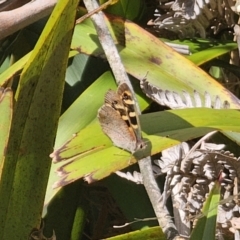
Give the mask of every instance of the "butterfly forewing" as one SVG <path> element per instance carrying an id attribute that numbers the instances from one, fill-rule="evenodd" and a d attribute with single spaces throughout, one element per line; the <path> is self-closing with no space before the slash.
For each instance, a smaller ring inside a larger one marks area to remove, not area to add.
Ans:
<path id="1" fill-rule="evenodd" d="M 112 90 L 110 90 L 106 93 L 105 98 L 105 105 L 106 105 L 111 107 L 116 110 L 121 117 L 126 123 L 129 128 L 130 126 L 129 119 L 126 112 L 125 108 L 121 100 L 119 95 L 114 91 Z"/>
<path id="2" fill-rule="evenodd" d="M 118 89 L 118 94 L 120 97 L 127 113 L 126 113 L 128 116 L 130 124 L 132 127 L 135 133 L 137 140 L 139 143 L 143 143 L 142 138 L 140 124 L 139 118 L 137 113 L 135 101 L 134 101 L 132 93 L 130 89 L 126 83 L 124 83 L 120 85 Z"/>

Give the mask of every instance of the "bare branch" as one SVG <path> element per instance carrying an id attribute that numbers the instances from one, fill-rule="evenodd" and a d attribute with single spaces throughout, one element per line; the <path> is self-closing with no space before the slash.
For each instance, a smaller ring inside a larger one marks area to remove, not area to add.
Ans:
<path id="1" fill-rule="evenodd" d="M 158 220 L 160 226 L 163 230 L 169 240 L 172 239 L 176 239 L 179 234 L 173 222 L 167 209 L 160 201 L 161 197 L 161 193 L 159 188 L 154 177 L 150 157 L 146 157 L 138 161 L 138 162 L 143 179 L 143 183 L 147 192 L 153 207 Z M 128 77 L 125 70 L 118 52 L 112 38 L 110 33 L 105 23 L 102 11 L 91 16 L 91 18 L 93 21 L 101 44 L 115 77 L 118 84 L 123 83 L 127 83 L 131 87 Z M 88 11 L 91 12 L 95 9 L 99 7 L 96 0 L 84 0 L 85 5 Z M 135 101 L 137 106 L 137 101 Z"/>
<path id="2" fill-rule="evenodd" d="M 109 63 L 112 70 L 115 78 L 118 84 L 126 82 L 131 89 L 131 84 L 127 74 L 121 60 L 111 35 L 105 23 L 104 16 L 102 12 L 101 11 L 91 16 L 92 21 L 93 20 L 99 39 L 101 44 Z M 84 3 L 89 13 L 99 8 L 99 6 L 97 2 L 92 0 L 85 0 Z"/>
<path id="3" fill-rule="evenodd" d="M 46 1 L 40 0 L 36 0 L 28 3 L 20 7 L 13 10 L 0 12 L 0 40 L 29 25 L 44 17 L 48 16 L 52 11 L 57 1 L 58 0 L 50 0 Z"/>

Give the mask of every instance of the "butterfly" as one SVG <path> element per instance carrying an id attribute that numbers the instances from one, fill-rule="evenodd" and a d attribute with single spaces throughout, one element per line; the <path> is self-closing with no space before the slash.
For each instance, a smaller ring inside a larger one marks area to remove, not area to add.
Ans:
<path id="1" fill-rule="evenodd" d="M 140 149 L 146 148 L 146 145 L 142 138 L 138 115 L 136 111 L 136 107 L 131 90 L 126 83 L 121 83 L 116 92 L 112 90 L 108 91 L 105 96 L 105 102 L 103 106 L 98 110 L 98 118 L 103 131 L 107 136 L 111 139 L 115 146 L 122 148 L 133 153 Z"/>

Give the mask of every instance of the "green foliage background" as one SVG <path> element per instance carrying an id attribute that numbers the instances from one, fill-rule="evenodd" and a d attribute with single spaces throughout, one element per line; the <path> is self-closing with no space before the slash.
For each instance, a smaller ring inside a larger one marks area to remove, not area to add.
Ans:
<path id="1" fill-rule="evenodd" d="M 72 36 L 78 1 L 59 1 L 47 23 L 32 52 L 24 51 L 21 58 L 10 66 L 8 57 L 3 65 L 5 69 L 0 76 L 0 84 L 4 85 L 21 71 L 19 83 L 13 97 L 9 88 L 3 95 L 0 105 L 0 126 L 1 130 L 0 154 L 1 158 L 0 207 L 0 239 L 27 239 L 28 235 L 34 227 L 40 228 L 41 217 L 44 217 L 45 235 L 50 236 L 54 230 L 58 239 L 85 239 L 84 233 L 96 238 L 117 235 L 114 231 L 107 232 L 107 224 L 112 225 L 111 217 L 105 217 L 106 226 L 101 226 L 100 214 L 106 214 L 102 208 L 108 208 L 102 203 L 100 192 L 101 187 L 107 189 L 121 211 L 127 223 L 135 218 L 145 218 L 154 216 L 150 202 L 142 186 L 135 185 L 117 177 L 111 173 L 123 169 L 136 162 L 135 158 L 128 153 L 113 146 L 109 139 L 103 134 L 96 119 L 97 111 L 103 103 L 104 95 L 108 89 L 116 89 L 116 83 L 107 64 L 94 27 L 90 19 L 76 26 Z M 235 42 L 224 43 L 218 42 L 196 52 L 187 58 L 178 54 L 158 39 L 133 22 L 126 21 L 117 16 L 109 16 L 106 20 L 126 70 L 130 75 L 141 109 L 145 110 L 152 102 L 142 93 L 138 82 L 148 73 L 147 78 L 150 83 L 164 90 L 177 91 L 180 95 L 184 89 L 191 94 L 196 89 L 203 98 L 206 89 L 211 96 L 218 95 L 222 101 L 227 100 L 231 105 L 232 110 L 195 109 L 177 110 L 145 114 L 140 117 L 144 138 L 151 142 L 150 154 L 153 155 L 181 142 L 199 137 L 213 130 L 218 130 L 235 142 L 239 144 L 239 111 L 239 99 L 197 66 L 238 48 Z M 122 230 L 115 239 L 165 239 L 160 229 L 156 227 L 156 221 L 146 221 L 132 225 L 130 229 Z M 109 7 L 107 11 L 138 22 L 146 10 L 144 1 L 119 0 L 118 4 Z M 100 180 L 100 186 L 93 184 L 92 188 L 83 181 L 90 173 L 92 180 Z M 23 30 L 21 38 L 16 42 L 21 46 L 26 37 Z M 52 164 L 49 156 L 55 148 L 52 155 L 57 162 Z M 201 238 L 203 232 L 196 229 L 195 234 Z M 93 208 L 94 203 L 99 203 L 101 210 Z M 212 233 L 215 229 L 208 229 L 204 236 Z M 120 233 L 139 230 L 126 235 Z M 80 8 L 78 15 L 83 15 L 84 11 Z"/>

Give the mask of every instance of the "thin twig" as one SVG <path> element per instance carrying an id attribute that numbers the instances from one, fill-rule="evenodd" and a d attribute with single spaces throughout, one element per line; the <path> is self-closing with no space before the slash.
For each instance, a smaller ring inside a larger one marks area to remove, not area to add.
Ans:
<path id="1" fill-rule="evenodd" d="M 154 221 L 158 219 L 155 217 L 151 218 L 147 218 L 141 219 L 135 218 L 135 220 L 131 222 L 123 224 L 124 225 L 114 225 L 113 228 L 122 228 L 133 224 L 139 222 L 150 221 Z"/>
<path id="2" fill-rule="evenodd" d="M 111 35 L 107 27 L 105 22 L 103 13 L 100 11 L 91 16 L 91 18 L 95 26 L 98 36 L 100 42 L 102 46 L 111 68 L 118 85 L 125 82 L 131 87 L 131 84 L 121 60 Z M 89 13 L 99 8 L 97 1 L 91 0 L 84 0 L 85 5 Z"/>
<path id="3" fill-rule="evenodd" d="M 167 239 L 175 239 L 175 237 L 179 235 L 168 211 L 166 207 L 160 204 L 161 194 L 160 190 L 153 175 L 152 165 L 150 156 L 138 161 L 140 169 L 143 179 L 143 183 L 147 192 L 151 202 L 160 226 L 165 234 L 167 235 Z M 118 52 L 111 35 L 106 25 L 102 11 L 91 16 L 92 21 L 93 20 L 98 36 L 100 42 L 110 65 L 116 80 L 118 84 L 126 82 L 131 88 L 131 85 L 128 77 Z M 89 13 L 93 11 L 99 7 L 96 0 L 84 0 L 85 5 Z M 139 109 L 138 104 L 136 100 L 137 108 Z"/>
<path id="4" fill-rule="evenodd" d="M 78 24 L 82 22 L 86 19 L 90 17 L 94 14 L 98 12 L 103 10 L 104 9 L 109 5 L 112 5 L 112 0 L 110 0 L 104 3 L 99 7 L 90 12 L 89 12 L 83 16 L 76 20 L 76 24 Z"/>

